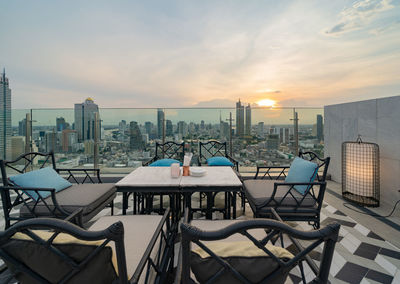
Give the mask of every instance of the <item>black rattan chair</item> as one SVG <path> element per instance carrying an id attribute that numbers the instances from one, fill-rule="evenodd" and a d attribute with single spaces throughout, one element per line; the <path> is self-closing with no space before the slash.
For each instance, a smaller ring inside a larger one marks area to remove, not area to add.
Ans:
<path id="1" fill-rule="evenodd" d="M 239 163 L 228 154 L 227 147 L 227 143 L 225 142 L 221 142 L 214 140 L 210 140 L 212 141 L 204 142 L 199 142 L 199 147 L 198 164 L 199 166 L 204 165 L 205 165 L 208 158 L 217 157 L 225 157 L 231 161 L 234 165 L 233 167 L 238 173 L 239 171 Z"/>
<path id="2" fill-rule="evenodd" d="M 317 163 L 318 165 L 317 177 L 315 182 L 303 183 L 288 183 L 283 180 L 287 175 L 290 166 L 257 166 L 257 171 L 254 179 L 245 180 L 243 183 L 246 196 L 255 217 L 271 217 L 271 210 L 273 207 L 283 220 L 290 221 L 307 221 L 317 230 L 320 225 L 320 213 L 326 188 L 326 178 L 330 157 L 322 159 L 312 152 L 300 152 L 299 157 Z M 295 186 L 300 186 L 304 185 L 309 187 L 306 194 L 302 195 L 296 191 Z"/>
<path id="3" fill-rule="evenodd" d="M 164 283 L 172 268 L 174 234 L 170 222 L 170 212 L 168 209 L 163 216 L 109 216 L 100 218 L 89 230 L 85 230 L 69 222 L 50 218 L 40 218 L 21 221 L 0 234 L 0 256 L 6 264 L 10 273 L 8 280 L 2 278 L 3 283 L 16 280 L 20 283 L 102 283 L 106 284 L 117 283 Z"/>
<path id="4" fill-rule="evenodd" d="M 232 168 L 234 169 L 240 179 L 241 177 L 239 171 L 239 163 L 233 158 L 228 154 L 227 146 L 227 142 L 220 142 L 215 140 L 211 140 L 207 142 L 203 142 L 199 141 L 198 150 L 197 165 L 202 166 L 207 165 L 207 159 L 214 157 L 225 157 L 233 164 Z M 213 207 L 215 197 L 217 193 L 200 193 L 200 208 L 191 208 L 192 211 L 203 211 L 206 209 L 202 208 L 203 198 L 207 198 L 207 202 L 211 202 L 212 203 L 211 207 Z M 217 211 L 226 212 L 230 208 L 214 209 L 212 210 Z M 240 193 L 242 199 L 243 211 L 244 209 L 244 194 Z M 228 198 L 228 191 L 225 195 L 225 199 Z"/>
<path id="5" fill-rule="evenodd" d="M 156 142 L 155 151 L 155 156 L 141 165 L 146 166 L 150 166 L 150 164 L 158 160 L 165 159 L 174 159 L 179 161 L 183 163 L 185 152 L 185 142 L 177 143 L 172 141 L 168 141 L 164 143 L 160 143 Z M 164 194 L 157 195 L 159 196 L 159 208 L 155 208 L 153 205 L 154 201 L 154 194 L 147 194 L 145 195 L 137 193 L 133 193 L 134 197 L 134 212 L 139 211 L 139 213 L 147 213 L 156 212 L 162 215 L 165 211 L 165 208 L 163 207 L 164 199 Z M 131 193 L 125 193 L 123 198 L 127 200 Z M 173 211 L 176 208 L 171 207 Z M 172 198 L 170 195 L 170 200 Z M 127 202 L 124 203 L 127 204 Z"/>
<path id="6" fill-rule="evenodd" d="M 266 219 L 246 220 L 248 221 L 228 220 L 213 221 L 205 220 L 193 220 L 190 225 L 186 222 L 181 224 L 181 231 L 182 239 L 178 262 L 175 284 L 202 283 L 247 283 L 285 283 L 290 271 L 297 266 L 300 270 L 303 283 L 307 283 L 302 263 L 306 262 L 316 277 L 309 283 L 328 283 L 329 272 L 340 227 L 337 223 L 328 225 L 317 231 L 298 231 L 283 222 L 273 209 L 274 215 L 278 220 Z M 322 243 L 323 247 L 319 266 L 312 260 L 309 254 Z M 284 238 L 287 243 L 286 250 L 284 244 Z M 277 246 L 278 242 L 282 246 Z"/>
<path id="7" fill-rule="evenodd" d="M 0 160 L 0 166 L 2 177 L 2 186 L 0 186 L 1 195 L 6 228 L 10 227 L 12 222 L 37 217 L 54 217 L 64 219 L 77 209 L 82 209 L 82 222 L 81 226 L 96 215 L 107 206 L 111 206 L 111 212 L 113 215 L 113 201 L 116 195 L 116 190 L 113 184 L 102 183 L 99 169 L 83 169 L 75 168 L 71 169 L 57 168 L 53 152 L 46 153 L 31 152 L 22 155 L 15 160 L 11 161 Z M 28 188 L 16 186 L 9 180 L 8 176 L 14 174 L 21 174 L 34 169 L 47 167 L 45 166 L 50 166 L 74 185 L 56 193 L 54 188 Z M 24 192 L 29 190 L 34 191 L 38 196 L 37 200 L 33 199 Z M 45 198 L 41 196 L 41 192 L 50 192 L 50 196 Z M 36 159 L 41 159 L 41 163 L 37 166 L 33 164 Z M 18 213 L 16 217 L 13 210 L 17 210 Z"/>
<path id="8" fill-rule="evenodd" d="M 185 144 L 184 142 L 180 143 L 177 143 L 172 141 L 168 141 L 164 143 L 160 143 L 156 142 L 155 151 L 155 156 L 148 161 L 144 162 L 142 166 L 147 166 L 156 161 L 162 159 L 175 159 L 183 163 L 183 159 L 185 154 Z"/>

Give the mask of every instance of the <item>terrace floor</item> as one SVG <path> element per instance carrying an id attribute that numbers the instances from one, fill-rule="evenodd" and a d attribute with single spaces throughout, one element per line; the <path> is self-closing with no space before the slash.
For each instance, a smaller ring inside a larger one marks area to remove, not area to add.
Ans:
<path id="1" fill-rule="evenodd" d="M 378 218 L 356 212 L 344 206 L 345 201 L 341 197 L 341 185 L 334 182 L 329 182 L 327 192 L 321 215 L 321 221 L 322 225 L 335 221 L 341 223 L 340 237 L 335 249 L 334 257 L 330 273 L 330 283 L 400 283 L 400 214 L 398 208 L 393 217 L 387 218 Z M 297 269 L 293 269 L 287 283 L 299 283 L 300 279 L 300 271 Z M 115 202 L 115 215 L 121 214 L 122 208 L 122 195 L 117 195 Z M 308 230 L 313 229 L 305 222 L 292 222 L 291 225 L 299 229 Z M 392 208 L 384 204 L 381 208 L 375 209 L 374 212 L 383 215 L 388 214 Z M 240 209 L 238 212 L 239 219 L 248 219 L 252 218 L 251 209 L 247 206 L 245 215 L 241 215 Z M 311 256 L 318 264 L 320 256 L 321 248 L 318 248 L 318 251 Z M 101 216 L 110 214 L 110 209 L 105 209 L 96 216 L 93 222 Z M 305 269 L 307 281 L 312 277 L 311 270 L 306 266 Z M 0 226 L 4 227 L 3 222 L 3 217 L 0 220 Z M 214 218 L 221 218 L 220 214 L 215 214 Z M 131 210 L 127 213 L 132 215 L 132 207 Z"/>

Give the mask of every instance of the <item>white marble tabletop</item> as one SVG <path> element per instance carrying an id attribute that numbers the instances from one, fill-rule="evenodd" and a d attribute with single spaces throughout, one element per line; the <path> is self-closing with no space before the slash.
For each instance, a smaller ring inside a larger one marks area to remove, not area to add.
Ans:
<path id="1" fill-rule="evenodd" d="M 195 186 L 214 187 L 226 186 L 239 187 L 243 185 L 240 180 L 234 171 L 231 167 L 221 167 L 200 167 L 206 171 L 206 175 L 200 177 L 190 176 L 183 176 L 180 183 L 181 187 L 197 187 Z"/>
<path id="2" fill-rule="evenodd" d="M 198 186 L 205 187 L 211 186 L 216 187 L 228 186 L 237 187 L 243 186 L 241 182 L 234 171 L 231 167 L 200 167 L 207 171 L 205 175 L 200 177 L 188 176 L 181 176 L 178 178 L 171 178 L 171 171 L 170 167 L 139 167 L 115 184 L 118 187 L 194 187 Z"/>
<path id="3" fill-rule="evenodd" d="M 126 176 L 115 184 L 118 187 L 179 187 L 181 178 L 182 177 L 174 178 L 171 177 L 171 171 L 170 167 L 139 167 Z"/>

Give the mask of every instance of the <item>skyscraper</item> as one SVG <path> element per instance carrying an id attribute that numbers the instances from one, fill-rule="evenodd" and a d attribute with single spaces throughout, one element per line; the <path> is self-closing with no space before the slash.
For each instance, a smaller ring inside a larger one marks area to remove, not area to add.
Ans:
<path id="1" fill-rule="evenodd" d="M 61 145 L 63 153 L 64 152 L 72 152 L 73 147 L 77 142 L 77 134 L 75 130 L 68 129 L 64 129 L 62 132 L 62 136 Z"/>
<path id="2" fill-rule="evenodd" d="M 172 121 L 170 120 L 166 120 L 166 136 L 173 136 L 173 128 Z"/>
<path id="3" fill-rule="evenodd" d="M 317 139 L 320 143 L 323 139 L 323 119 L 322 115 L 318 114 L 317 117 Z"/>
<path id="4" fill-rule="evenodd" d="M 245 134 L 248 136 L 252 135 L 251 134 L 251 107 L 249 103 L 247 107 L 246 105 L 245 114 L 246 112 L 245 130 Z"/>
<path id="5" fill-rule="evenodd" d="M 263 137 L 264 135 L 264 122 L 259 122 L 257 126 L 257 134 L 259 137 Z"/>
<path id="6" fill-rule="evenodd" d="M 162 139 L 163 135 L 164 127 L 164 121 L 165 117 L 164 112 L 162 109 L 158 109 L 157 112 L 157 134 L 159 139 Z"/>
<path id="7" fill-rule="evenodd" d="M 93 98 L 87 98 L 84 103 L 79 104 L 75 104 L 75 129 L 78 134 L 78 141 L 81 142 L 87 140 L 94 140 L 95 126 L 95 113 L 99 111 L 98 109 L 98 105 L 94 103 Z"/>
<path id="8" fill-rule="evenodd" d="M 188 126 L 186 122 L 184 121 L 179 121 L 177 124 L 177 132 L 183 136 L 181 137 L 184 137 L 188 135 Z"/>
<path id="9" fill-rule="evenodd" d="M 239 100 L 236 104 L 236 135 L 240 137 L 242 137 L 244 134 L 244 106 L 241 104 L 240 99 Z"/>
<path id="10" fill-rule="evenodd" d="M 3 69 L 3 72 L 0 78 L 0 159 L 4 159 L 9 160 L 11 157 L 11 137 L 12 133 L 11 122 L 11 90 L 9 87 L 9 81 L 5 74 L 5 69 Z"/>
<path id="11" fill-rule="evenodd" d="M 59 131 L 63 131 L 63 130 L 68 128 L 68 124 L 63 117 L 58 117 L 60 118 L 56 118 L 56 130 Z"/>
<path id="12" fill-rule="evenodd" d="M 26 134 L 26 118 L 22 119 L 20 122 L 19 120 L 18 135 L 21 136 L 25 136 Z"/>
<path id="13" fill-rule="evenodd" d="M 130 135 L 130 149 L 133 150 L 143 150 L 144 146 L 142 135 L 138 125 L 136 121 L 131 121 L 130 124 Z"/>

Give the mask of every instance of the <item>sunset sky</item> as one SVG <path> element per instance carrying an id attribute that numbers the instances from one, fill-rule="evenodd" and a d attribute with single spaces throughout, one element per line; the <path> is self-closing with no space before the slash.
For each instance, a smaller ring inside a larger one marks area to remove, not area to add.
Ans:
<path id="1" fill-rule="evenodd" d="M 312 106 L 321 107 L 328 104 L 400 95 L 400 0 L 326 1 L 161 1 L 2 1 L 0 12 L 0 67 L 5 67 L 12 91 L 12 108 L 53 107 L 68 108 L 90 96 L 101 107 L 232 107 L 238 98 L 245 102 L 254 103 L 263 99 L 275 100 L 278 106 Z"/>

